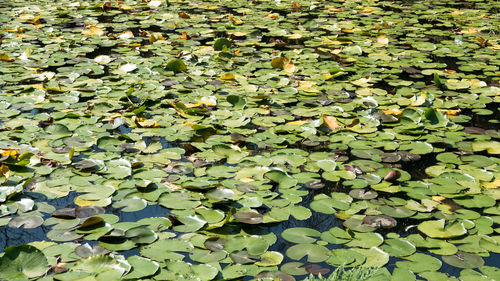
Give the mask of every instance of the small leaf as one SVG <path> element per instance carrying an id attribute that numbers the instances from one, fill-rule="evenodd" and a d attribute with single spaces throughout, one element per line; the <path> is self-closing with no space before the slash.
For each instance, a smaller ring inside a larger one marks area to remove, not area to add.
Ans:
<path id="1" fill-rule="evenodd" d="M 166 66 L 166 70 L 173 71 L 174 73 L 178 73 L 185 72 L 187 69 L 186 65 L 184 63 L 181 59 L 173 59 L 169 61 Z"/>
<path id="2" fill-rule="evenodd" d="M 381 44 L 382 45 L 387 46 L 389 42 L 389 41 L 388 37 L 384 34 L 379 34 L 381 35 L 377 36 L 377 43 Z"/>
<path id="3" fill-rule="evenodd" d="M 322 116 L 323 122 L 332 130 L 337 130 L 341 128 L 341 124 L 340 126 L 336 118 L 331 116 L 323 115 Z"/>
<path id="4" fill-rule="evenodd" d="M 278 69 L 282 69 L 288 72 L 294 72 L 295 70 L 295 66 L 291 61 L 291 60 L 285 57 L 277 57 L 273 59 L 272 58 L 271 65 L 272 67 Z"/>
<path id="5" fill-rule="evenodd" d="M 231 47 L 231 43 L 228 39 L 224 38 L 219 38 L 215 40 L 213 47 L 215 51 L 221 51 L 225 48 L 229 48 Z"/>
<path id="6" fill-rule="evenodd" d="M 239 221 L 243 223 L 250 224 L 259 224 L 263 222 L 263 216 L 260 214 L 256 212 L 245 212 L 241 211 L 234 214 L 234 218 Z"/>

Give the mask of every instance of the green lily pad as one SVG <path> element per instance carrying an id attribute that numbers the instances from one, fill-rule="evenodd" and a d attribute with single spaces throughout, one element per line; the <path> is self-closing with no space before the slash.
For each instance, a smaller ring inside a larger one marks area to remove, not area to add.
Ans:
<path id="1" fill-rule="evenodd" d="M 479 141 L 477 142 L 473 142 L 471 145 L 473 151 L 481 151 L 486 150 L 488 153 L 493 154 L 500 154 L 500 142 L 492 141 Z"/>
<path id="2" fill-rule="evenodd" d="M 281 264 L 281 261 L 282 263 L 284 257 L 283 256 L 281 253 L 274 251 L 269 251 L 267 252 L 266 252 L 260 256 L 260 261 L 256 262 L 255 265 L 262 266 L 273 266 Z"/>
<path id="3" fill-rule="evenodd" d="M 217 275 L 219 271 L 216 267 L 209 264 L 195 264 L 197 265 L 192 265 L 191 269 L 193 273 L 193 275 L 203 281 L 213 280 Z M 226 273 L 226 277 L 228 275 L 227 271 Z"/>
<path id="4" fill-rule="evenodd" d="M 318 239 L 312 237 L 318 237 L 322 234 L 318 231 L 310 228 L 296 227 L 294 228 L 285 229 L 281 234 L 282 237 L 286 240 L 293 243 L 312 243 Z"/>
<path id="5" fill-rule="evenodd" d="M 127 271 L 127 269 L 121 266 L 119 262 L 110 256 L 106 255 L 98 255 L 83 259 L 76 263 L 71 269 L 71 271 L 78 271 L 91 273 L 96 274 L 101 274 L 105 272 L 111 272 L 119 277 Z"/>
<path id="6" fill-rule="evenodd" d="M 310 205 L 311 209 L 312 209 L 317 212 L 328 214 L 334 214 L 337 210 L 337 209 L 341 210 L 345 210 L 349 209 L 350 204 L 349 203 L 342 200 L 340 200 L 332 198 L 320 198 L 322 199 L 314 200 Z"/>
<path id="7" fill-rule="evenodd" d="M 359 266 L 365 262 L 366 258 L 364 254 L 354 250 L 355 249 L 336 249 L 332 251 L 331 256 L 326 262 L 327 263 L 331 265 L 338 266 L 343 266 L 341 265 L 353 267 Z"/>
<path id="8" fill-rule="evenodd" d="M 125 233 L 126 237 L 131 239 L 134 243 L 143 244 L 148 244 L 154 242 L 158 237 L 158 235 L 152 230 L 148 228 L 136 227 L 137 228 L 132 228 L 127 230 Z"/>
<path id="9" fill-rule="evenodd" d="M 409 217 L 415 214 L 416 212 L 412 210 L 410 210 L 405 207 L 393 207 L 385 205 L 383 207 L 382 205 L 379 209 L 383 214 L 389 216 L 389 217 L 402 218 Z"/>
<path id="10" fill-rule="evenodd" d="M 195 261 L 202 263 L 207 263 L 216 262 L 226 258 L 227 254 L 225 251 L 217 251 L 213 252 L 208 250 L 197 249 L 195 248 L 191 254 L 190 252 L 190 258 Z"/>
<path id="11" fill-rule="evenodd" d="M 233 262 L 240 264 L 254 264 L 259 258 L 258 256 L 254 256 L 250 255 L 247 251 L 238 251 L 230 254 L 229 256 Z"/>
<path id="12" fill-rule="evenodd" d="M 418 227 L 419 230 L 430 237 L 435 238 L 447 238 L 458 237 L 463 235 L 467 233 L 467 231 L 464 226 L 462 222 L 456 222 L 449 224 L 445 226 L 445 219 L 440 219 L 442 220 L 437 220 L 425 221 L 419 224 Z"/>
<path id="13" fill-rule="evenodd" d="M 398 148 L 402 150 L 407 150 L 411 153 L 418 154 L 427 154 L 432 152 L 433 151 L 433 147 L 430 143 L 416 141 L 405 145 L 402 145 Z"/>
<path id="14" fill-rule="evenodd" d="M 225 48 L 229 48 L 231 47 L 231 43 L 228 39 L 224 38 L 219 38 L 216 40 L 215 41 L 213 46 L 215 51 L 221 51 Z"/>
<path id="15" fill-rule="evenodd" d="M 187 68 L 184 62 L 180 59 L 171 59 L 167 64 L 165 68 L 170 71 L 177 73 L 183 72 L 187 70 Z"/>
<path id="16" fill-rule="evenodd" d="M 384 242 L 387 244 L 382 245 L 380 248 L 386 252 L 391 256 L 400 257 L 408 256 L 416 252 L 416 247 L 412 244 L 406 240 L 402 239 L 388 239 Z"/>
<path id="17" fill-rule="evenodd" d="M 370 247 L 372 248 L 366 249 L 353 248 L 353 250 L 361 254 L 366 257 L 366 260 L 362 267 L 372 268 L 373 267 L 380 267 L 388 263 L 389 261 L 389 255 L 379 248 L 375 247 Z"/>
<path id="18" fill-rule="evenodd" d="M 436 271 L 441 268 L 442 264 L 440 260 L 432 256 L 421 253 L 414 253 L 414 254 L 404 258 L 408 261 L 400 261 L 396 262 L 396 266 L 400 268 L 405 268 L 410 270 L 413 272 L 417 273 L 429 271 Z"/>
<path id="19" fill-rule="evenodd" d="M 290 262 L 285 264 L 284 264 L 280 267 L 280 271 L 292 275 L 303 275 L 307 274 L 307 272 L 305 268 L 304 267 L 303 268 L 304 264 L 300 262 Z"/>
<path id="20" fill-rule="evenodd" d="M 0 278 L 7 280 L 11 280 L 19 278 L 23 279 L 39 277 L 47 272 L 48 268 L 48 264 L 47 259 L 43 253 L 35 247 L 27 245 L 22 245 L 18 246 L 11 246 L 5 249 L 3 256 L 0 259 Z"/>
<path id="21" fill-rule="evenodd" d="M 330 254 L 330 250 L 323 246 L 315 244 L 297 244 L 287 249 L 286 254 L 290 259 L 299 260 L 306 256 L 308 262 L 321 262 L 327 260 Z"/>
<path id="22" fill-rule="evenodd" d="M 478 255 L 471 253 L 463 252 L 459 252 L 453 255 L 443 256 L 442 255 L 442 260 L 446 263 L 459 268 L 476 268 L 480 267 L 484 265 L 484 261 L 482 257 Z"/>
<path id="23" fill-rule="evenodd" d="M 147 206 L 147 201 L 141 198 L 135 197 L 131 197 L 133 198 L 126 198 L 114 203 L 113 206 L 115 208 L 120 209 L 125 212 L 134 212 L 139 211 L 143 209 Z"/>
<path id="24" fill-rule="evenodd" d="M 155 273 L 159 268 L 159 264 L 156 262 L 149 259 L 138 256 L 131 256 L 127 258 L 127 260 L 132 267 L 132 270 L 123 277 L 125 280 L 128 279 L 137 279 L 146 277 L 155 274 Z"/>

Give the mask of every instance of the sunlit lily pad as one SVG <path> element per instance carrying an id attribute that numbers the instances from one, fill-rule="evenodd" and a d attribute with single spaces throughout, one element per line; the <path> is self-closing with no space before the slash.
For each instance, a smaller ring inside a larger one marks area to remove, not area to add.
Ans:
<path id="1" fill-rule="evenodd" d="M 387 244 L 382 245 L 380 248 L 386 252 L 391 256 L 399 257 L 408 256 L 412 254 L 416 251 L 416 247 L 414 245 L 407 241 L 402 239 L 389 239 L 384 242 Z"/>
<path id="2" fill-rule="evenodd" d="M 440 260 L 434 257 L 420 253 L 416 253 L 412 255 L 404 258 L 409 261 L 400 261 L 396 262 L 396 266 L 402 268 L 406 268 L 416 273 L 428 271 L 435 271 L 440 269 L 442 264 Z"/>
<path id="3" fill-rule="evenodd" d="M 132 270 L 124 276 L 124 279 L 136 279 L 141 278 L 152 275 L 159 269 L 159 264 L 156 262 L 149 259 L 138 256 L 131 256 L 127 258 L 127 260 L 130 264 L 132 266 Z"/>
<path id="4" fill-rule="evenodd" d="M 305 256 L 307 256 L 307 262 L 320 262 L 324 261 L 328 258 L 330 254 L 330 250 L 323 246 L 315 244 L 297 244 L 287 249 L 286 254 L 290 259 L 299 260 Z"/>
<path id="5" fill-rule="evenodd" d="M 316 241 L 316 239 L 311 237 L 319 237 L 321 233 L 319 231 L 312 229 L 308 228 L 296 227 L 295 228 L 291 228 L 284 230 L 281 234 L 284 239 L 290 242 L 295 243 L 311 243 L 315 241 Z"/>
<path id="6" fill-rule="evenodd" d="M 437 238 L 449 238 L 456 237 L 464 235 L 467 231 L 464 226 L 462 222 L 456 222 L 446 225 L 445 224 L 445 219 L 439 220 L 432 220 L 423 222 L 418 225 L 418 229 L 430 237 Z"/>

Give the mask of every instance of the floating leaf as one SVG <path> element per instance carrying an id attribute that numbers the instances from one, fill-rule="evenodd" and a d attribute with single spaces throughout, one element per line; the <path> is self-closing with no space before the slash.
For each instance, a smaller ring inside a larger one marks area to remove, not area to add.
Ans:
<path id="1" fill-rule="evenodd" d="M 459 268 L 476 268 L 480 267 L 484 265 L 484 261 L 482 257 L 478 255 L 471 253 L 463 252 L 459 252 L 453 255 L 443 256 L 442 257 L 443 261 L 446 263 Z"/>
<path id="2" fill-rule="evenodd" d="M 329 249 L 323 246 L 315 244 L 297 244 L 287 249 L 286 254 L 289 258 L 296 260 L 300 260 L 305 256 L 307 256 L 307 262 L 320 262 L 324 261 L 328 259 L 330 253 Z"/>
<path id="3" fill-rule="evenodd" d="M 322 116 L 323 122 L 332 130 L 337 130 L 341 128 L 341 124 L 340 126 L 336 118 L 331 116 L 323 115 Z"/>
<path id="4" fill-rule="evenodd" d="M 353 250 L 359 253 L 360 253 L 366 257 L 366 261 L 365 262 L 362 266 L 363 267 L 371 268 L 372 267 L 380 267 L 388 263 L 389 261 L 389 255 L 380 249 L 376 247 L 372 247 L 369 249 L 363 249 L 353 248 Z"/>
<path id="5" fill-rule="evenodd" d="M 241 212 L 241 211 L 234 214 L 234 218 L 239 221 L 248 224 L 259 224 L 263 222 L 263 216 L 260 214 L 256 212 Z"/>
<path id="6" fill-rule="evenodd" d="M 152 275 L 159 269 L 159 264 L 156 262 L 149 259 L 134 255 L 127 258 L 127 260 L 130 264 L 132 266 L 132 270 L 123 277 L 125 280 L 128 279 L 137 279 Z"/>
<path id="7" fill-rule="evenodd" d="M 183 61 L 179 59 L 173 59 L 169 61 L 166 66 L 166 70 L 172 71 L 175 73 L 185 72 L 187 69 L 187 68 Z"/>
<path id="8" fill-rule="evenodd" d="M 35 247 L 28 245 L 22 245 L 18 246 L 11 246 L 5 249 L 3 256 L 0 259 L 0 278 L 7 280 L 12 280 L 20 278 L 23 279 L 39 277 L 47 272 L 48 268 L 48 264 L 47 259 L 43 253 Z"/>
<path id="9" fill-rule="evenodd" d="M 405 268 L 417 273 L 428 271 L 436 271 L 441 268 L 442 264 L 440 260 L 432 256 L 421 253 L 416 253 L 410 256 L 403 258 L 409 261 L 399 261 L 395 263 L 398 268 Z"/>
<path id="10" fill-rule="evenodd" d="M 381 228 L 391 228 L 396 226 L 397 225 L 397 221 L 393 218 L 389 216 L 383 215 L 378 215 L 374 216 L 365 216 L 363 219 L 363 224 L 365 224 L 372 227 Z"/>
<path id="11" fill-rule="evenodd" d="M 461 236 L 467 233 L 467 231 L 464 226 L 462 222 L 456 222 L 449 224 L 445 226 L 445 222 L 444 218 L 439 220 L 432 220 L 423 222 L 418 225 L 418 229 L 430 237 L 437 238 L 449 238 Z"/>
<path id="12" fill-rule="evenodd" d="M 37 215 L 25 214 L 18 216 L 10 220 L 8 225 L 11 227 L 16 228 L 22 228 L 20 227 L 27 229 L 35 228 L 41 225 L 42 225 L 43 221 L 44 221 L 42 217 Z"/>
<path id="13" fill-rule="evenodd" d="M 493 154 L 500 154 L 500 142 L 492 141 L 479 141 L 477 142 L 473 142 L 471 145 L 473 151 L 481 151 L 486 150 L 488 153 Z"/>
<path id="14" fill-rule="evenodd" d="M 228 39 L 224 38 L 219 38 L 215 40 L 213 47 L 215 51 L 221 51 L 225 48 L 229 48 L 231 47 L 231 43 Z"/>
<path id="15" fill-rule="evenodd" d="M 282 237 L 286 240 L 293 243 L 312 243 L 318 239 L 311 237 L 318 237 L 322 234 L 318 231 L 313 229 L 301 227 L 296 227 L 294 228 L 289 228 L 284 230 L 281 234 Z"/>
<path id="16" fill-rule="evenodd" d="M 377 43 L 381 44 L 382 45 L 388 45 L 389 41 L 388 37 L 384 34 L 379 34 L 381 35 L 377 36 Z"/>
<path id="17" fill-rule="evenodd" d="M 266 252 L 260 256 L 260 261 L 256 262 L 255 265 L 262 266 L 273 266 L 281 264 L 281 261 L 282 263 L 284 257 L 283 256 L 281 253 L 274 251 L 269 251 L 267 252 Z"/>
<path id="18" fill-rule="evenodd" d="M 107 250 L 98 245 L 96 245 L 92 247 L 87 243 L 84 244 L 79 246 L 74 249 L 75 253 L 79 256 L 83 258 L 91 257 L 91 256 L 108 254 L 110 251 Z"/>
<path id="19" fill-rule="evenodd" d="M 111 256 L 105 255 L 98 255 L 83 259 L 76 263 L 71 269 L 71 271 L 80 271 L 92 273 L 96 274 L 111 271 L 116 274 L 120 277 L 126 270 L 125 268 L 121 267 L 117 260 L 113 259 Z"/>
<path id="20" fill-rule="evenodd" d="M 272 58 L 271 65 L 272 67 L 278 69 L 282 69 L 288 72 L 294 72 L 296 68 L 295 66 L 290 59 L 280 56 L 282 57 L 277 57 L 273 59 Z"/>
<path id="21" fill-rule="evenodd" d="M 408 256 L 412 254 L 416 251 L 416 247 L 414 245 L 407 241 L 402 239 L 389 239 L 384 242 L 387 244 L 382 245 L 380 248 L 386 252 L 391 256 L 400 257 Z"/>
<path id="22" fill-rule="evenodd" d="M 149 244 L 155 241 L 158 237 L 158 235 L 152 230 L 148 228 L 136 227 L 134 228 L 128 229 L 125 233 L 126 237 L 131 239 L 134 243 L 143 244 Z"/>
<path id="23" fill-rule="evenodd" d="M 94 25 L 87 25 L 83 31 L 82 29 L 82 34 L 86 35 L 97 36 L 102 36 L 106 33 L 104 31 L 101 27 Z"/>

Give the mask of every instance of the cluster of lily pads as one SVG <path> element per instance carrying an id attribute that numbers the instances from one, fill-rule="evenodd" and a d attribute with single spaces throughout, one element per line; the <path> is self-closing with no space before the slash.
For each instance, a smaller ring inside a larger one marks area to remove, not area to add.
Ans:
<path id="1" fill-rule="evenodd" d="M 500 202 L 500 113 L 499 5 L 493 1 L 301 1 L 226 1 L 153 0 L 147 1 L 20 1 L 0 2 L 0 230 L 0 280 L 241 280 L 299 280 L 311 274 L 327 275 L 336 267 L 382 268 L 369 280 L 500 280 Z M 40 229 L 41 236 L 13 243 L 7 239 L 12 229 Z"/>

